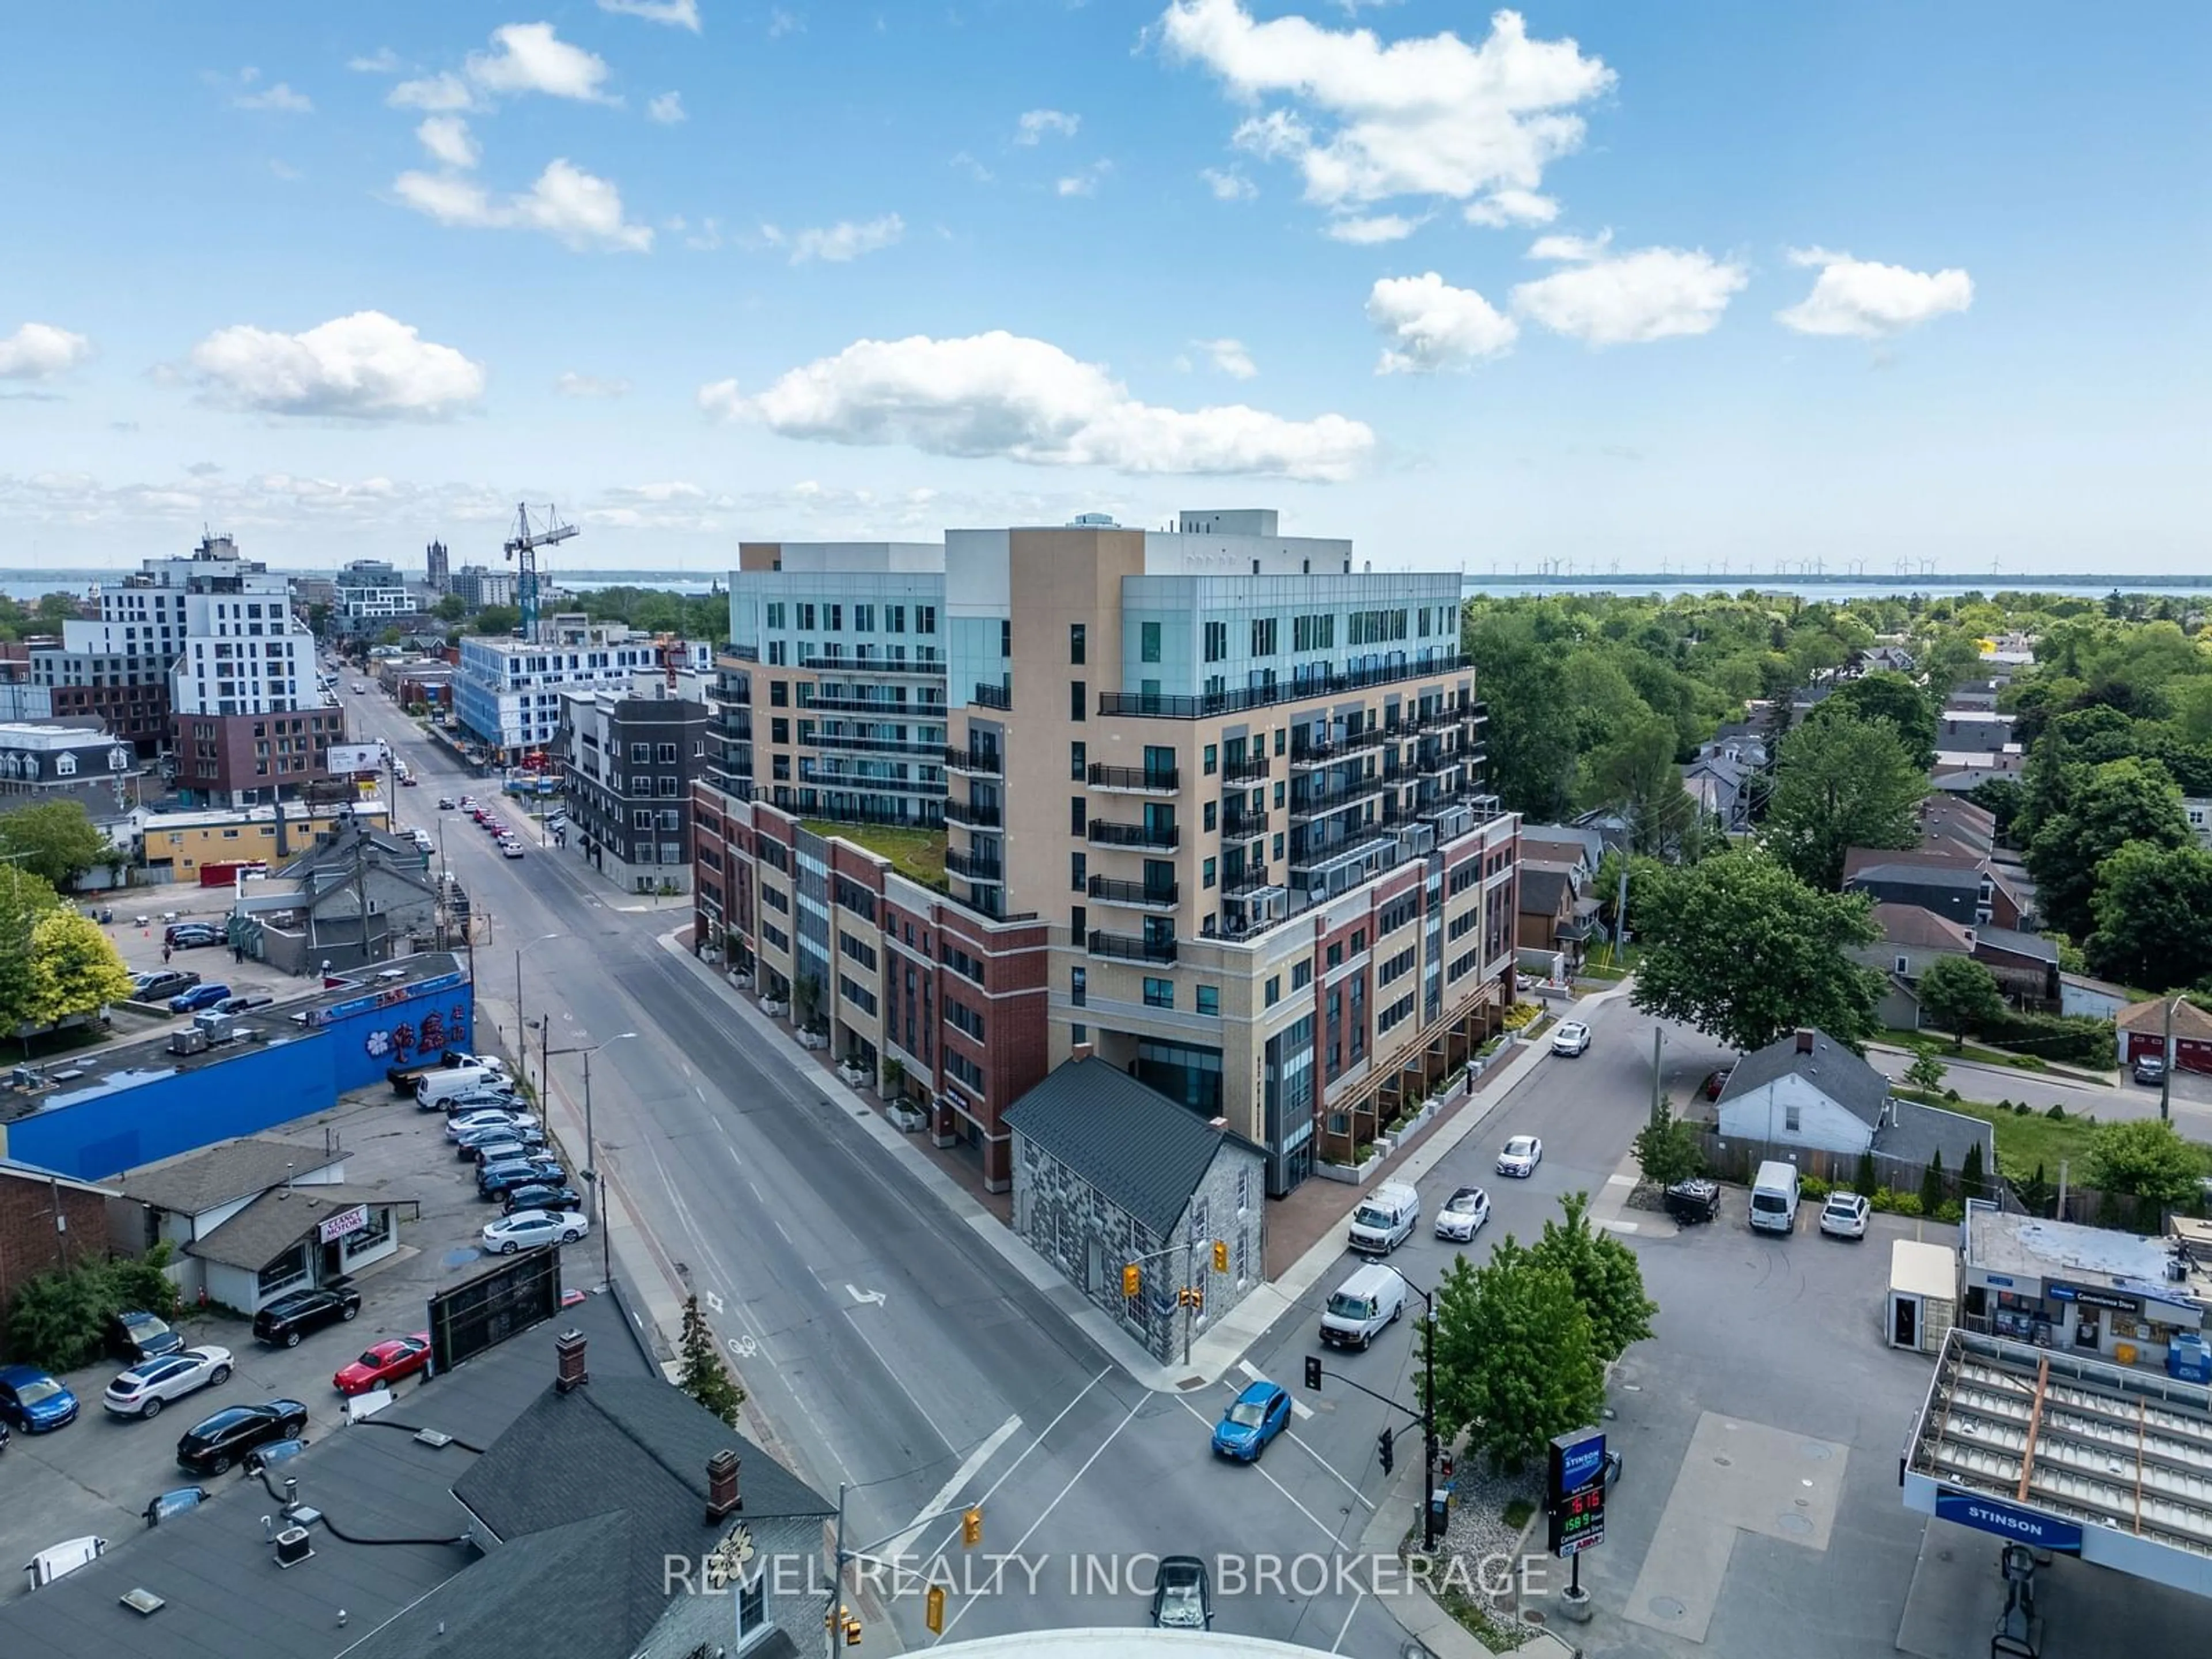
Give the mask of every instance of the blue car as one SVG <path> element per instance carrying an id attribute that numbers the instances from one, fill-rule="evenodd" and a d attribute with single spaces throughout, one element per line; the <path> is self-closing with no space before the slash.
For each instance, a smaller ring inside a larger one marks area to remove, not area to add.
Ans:
<path id="1" fill-rule="evenodd" d="M 1267 1444 L 1287 1426 L 1292 1412 L 1288 1391 L 1271 1382 L 1258 1380 L 1248 1385 L 1232 1402 L 1213 1431 L 1211 1446 L 1217 1455 L 1256 1463 Z"/>
<path id="2" fill-rule="evenodd" d="M 0 1367 L 0 1418 L 33 1434 L 61 1429 L 77 1419 L 80 1403 L 66 1387 L 46 1372 L 24 1364 Z"/>
<path id="3" fill-rule="evenodd" d="M 230 999 L 233 994 L 228 985 L 204 983 L 171 998 L 167 1005 L 170 1012 L 179 1014 L 195 1012 Z"/>

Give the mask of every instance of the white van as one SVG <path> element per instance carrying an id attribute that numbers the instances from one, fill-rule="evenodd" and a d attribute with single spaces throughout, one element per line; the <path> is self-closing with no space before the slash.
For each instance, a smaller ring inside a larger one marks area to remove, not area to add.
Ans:
<path id="1" fill-rule="evenodd" d="M 1799 1200 L 1799 1174 L 1795 1165 L 1785 1161 L 1771 1160 L 1761 1164 L 1752 1188 L 1749 1215 L 1750 1224 L 1754 1230 L 1786 1233 L 1793 1232 Z"/>
<path id="2" fill-rule="evenodd" d="M 1370 1255 L 1387 1255 L 1410 1235 L 1419 1222 L 1420 1209 L 1419 1194 L 1412 1185 L 1402 1182 L 1384 1182 L 1355 1208 L 1351 1222 L 1348 1243 L 1353 1251 Z"/>
<path id="3" fill-rule="evenodd" d="M 486 1066 L 442 1066 L 426 1073 L 416 1080 L 415 1093 L 419 1108 L 433 1110 L 441 1106 L 448 1097 L 474 1090 L 505 1085 L 507 1080 L 503 1071 L 495 1071 Z"/>
<path id="4" fill-rule="evenodd" d="M 1401 1315 L 1405 1300 L 1405 1285 L 1397 1273 L 1384 1266 L 1372 1265 L 1358 1268 L 1329 1297 L 1320 1322 L 1320 1336 L 1326 1345 L 1365 1350 L 1376 1336 Z"/>
<path id="5" fill-rule="evenodd" d="M 95 1536 L 86 1536 L 70 1540 L 39 1552 L 25 1567 L 33 1589 L 42 1588 L 100 1558 L 108 1547 L 106 1540 Z"/>

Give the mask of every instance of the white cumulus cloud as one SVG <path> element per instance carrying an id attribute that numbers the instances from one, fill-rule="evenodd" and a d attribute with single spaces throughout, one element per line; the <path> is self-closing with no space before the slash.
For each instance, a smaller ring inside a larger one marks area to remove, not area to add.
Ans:
<path id="1" fill-rule="evenodd" d="M 1248 179 L 1234 169 L 1223 170 L 1209 167 L 1201 169 L 1200 174 L 1216 200 L 1232 201 L 1249 199 L 1257 196 L 1257 187 Z"/>
<path id="2" fill-rule="evenodd" d="M 519 228 L 542 231 L 576 250 L 649 252 L 655 234 L 651 228 L 628 221 L 617 185 L 556 158 L 526 193 L 497 197 L 474 181 L 451 174 L 404 173 L 394 182 L 393 191 L 404 204 L 445 224 L 478 228 Z"/>
<path id="3" fill-rule="evenodd" d="M 618 103 L 602 86 L 609 72 L 605 60 L 586 50 L 559 40 L 551 23 L 534 22 L 504 25 L 492 32 L 493 52 L 471 53 L 465 64 L 470 81 L 492 93 L 533 93 L 587 102 Z"/>
<path id="4" fill-rule="evenodd" d="M 452 72 L 441 72 L 432 76 L 404 81 L 395 85 L 386 101 L 394 107 L 419 109 L 427 112 L 466 111 L 475 106 L 475 97 L 465 82 Z"/>
<path id="5" fill-rule="evenodd" d="M 304 114 L 313 112 L 313 105 L 307 96 L 279 82 L 256 92 L 241 94 L 233 100 L 234 107 L 245 110 Z"/>
<path id="6" fill-rule="evenodd" d="M 1644 343 L 1668 337 L 1707 334 L 1716 326 L 1733 296 L 1747 284 L 1747 272 L 1739 262 L 1716 259 L 1701 250 L 1651 247 L 1614 255 L 1608 234 L 1592 240 L 1559 234 L 1541 238 L 1531 247 L 1530 258 L 1563 263 L 1566 269 L 1513 288 L 1510 302 L 1516 313 L 1553 331 L 1598 346 Z"/>
<path id="7" fill-rule="evenodd" d="M 10 336 L 0 339 L 0 380 L 43 381 L 63 375 L 88 360 L 93 353 L 92 342 L 84 336 L 50 325 L 27 321 Z"/>
<path id="8" fill-rule="evenodd" d="M 1402 240 L 1413 234 L 1425 220 L 1394 214 L 1379 215 L 1357 215 L 1332 218 L 1325 227 L 1325 234 L 1332 240 L 1358 246 L 1370 246 Z"/>
<path id="9" fill-rule="evenodd" d="M 389 46 L 381 46 L 374 52 L 357 56 L 349 60 L 348 70 L 356 72 L 373 74 L 391 74 L 398 72 L 401 66 L 401 60 Z"/>
<path id="10" fill-rule="evenodd" d="M 1016 143 L 1022 145 L 1036 145 L 1045 136 L 1073 137 L 1080 126 L 1080 116 L 1048 108 L 1039 108 L 1024 112 L 1018 118 Z"/>
<path id="11" fill-rule="evenodd" d="M 1571 40 L 1532 41 L 1519 13 L 1500 9 L 1479 45 L 1449 32 L 1384 44 L 1370 28 L 1332 29 L 1296 15 L 1258 21 L 1240 0 L 1174 0 L 1158 22 L 1167 53 L 1212 70 L 1232 97 L 1249 107 L 1277 97 L 1286 102 L 1248 118 L 1235 133 L 1238 145 L 1262 156 L 1289 160 L 1300 168 L 1308 200 L 1329 209 L 1357 208 L 1402 197 L 1440 197 L 1463 203 L 1510 191 L 1535 192 L 1548 163 L 1580 148 L 1586 124 L 1575 111 L 1612 88 L 1615 73 Z"/>
<path id="12" fill-rule="evenodd" d="M 1102 366 L 1082 362 L 1048 342 L 994 331 L 967 337 L 860 341 L 836 354 L 791 370 L 757 395 L 747 397 L 731 380 L 701 387 L 698 405 L 712 416 L 752 419 L 783 437 L 865 446 L 905 445 L 935 455 L 1007 459 L 1040 466 L 1103 466 L 1133 474 L 1249 475 L 1335 482 L 1355 473 L 1374 449 L 1374 434 L 1364 424 L 1335 414 L 1297 422 L 1239 404 L 1181 411 L 1140 403 Z"/>
<path id="13" fill-rule="evenodd" d="M 423 340 L 416 330 L 380 312 L 366 310 L 294 335 L 242 325 L 217 331 L 193 348 L 190 362 L 206 394 L 215 402 L 267 414 L 333 416 L 372 420 L 439 418 L 478 403 L 485 387 L 485 369 L 452 347 Z"/>
<path id="14" fill-rule="evenodd" d="M 448 167 L 465 169 L 475 167 L 480 155 L 478 147 L 471 136 L 466 120 L 457 115 L 435 115 L 426 118 L 416 128 L 416 137 L 434 159 Z"/>
<path id="15" fill-rule="evenodd" d="M 599 9 L 604 11 L 637 17 L 650 21 L 686 28 L 696 33 L 701 32 L 701 20 L 696 0 L 598 0 Z"/>
<path id="16" fill-rule="evenodd" d="M 817 260 L 830 263 L 845 263 L 900 241 L 905 228 L 902 217 L 894 212 L 866 222 L 842 222 L 829 227 L 805 228 L 787 234 L 771 224 L 761 227 L 761 238 L 773 246 L 787 248 L 793 265 Z"/>
<path id="17" fill-rule="evenodd" d="M 1111 160 L 1102 159 L 1091 164 L 1078 173 L 1060 178 L 1055 184 L 1055 193 L 1063 198 L 1086 198 L 1095 194 L 1100 183 L 1115 170 Z"/>
<path id="18" fill-rule="evenodd" d="M 678 125 L 688 118 L 680 92 L 672 90 L 650 99 L 647 107 L 647 114 L 651 120 L 662 125 Z"/>
<path id="19" fill-rule="evenodd" d="M 620 398 L 630 390 L 630 383 L 622 379 L 589 375 L 570 371 L 557 376 L 554 388 L 556 395 L 580 399 L 605 399 Z"/>
<path id="20" fill-rule="evenodd" d="M 1381 279 L 1374 283 L 1365 307 L 1369 319 L 1389 340 L 1375 370 L 1378 374 L 1422 373 L 1465 367 L 1509 352 L 1519 335 L 1517 325 L 1475 291 L 1449 286 L 1434 271 L 1419 276 Z"/>
<path id="21" fill-rule="evenodd" d="M 1209 340 L 1195 340 L 1191 343 L 1194 347 L 1206 353 L 1215 368 L 1234 379 L 1242 380 L 1255 378 L 1258 373 L 1257 367 L 1248 349 L 1239 341 L 1231 337 Z"/>
<path id="22" fill-rule="evenodd" d="M 1854 258 L 1851 255 L 1816 248 L 1790 252 L 1792 264 L 1820 269 L 1812 291 L 1798 305 L 1777 313 L 1777 319 L 1794 331 L 1809 335 L 1878 338 L 1892 335 L 1943 315 L 1968 310 L 1973 298 L 1973 283 L 1966 270 L 1952 268 L 1931 273 Z"/>
<path id="23" fill-rule="evenodd" d="M 1559 209 L 1557 200 L 1533 191 L 1510 187 L 1495 191 L 1468 206 L 1462 214 L 1468 223 L 1492 228 L 1547 224 L 1557 219 Z"/>

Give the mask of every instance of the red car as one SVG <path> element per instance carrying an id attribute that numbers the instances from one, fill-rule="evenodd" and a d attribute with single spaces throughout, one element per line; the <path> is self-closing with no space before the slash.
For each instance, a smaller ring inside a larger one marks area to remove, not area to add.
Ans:
<path id="1" fill-rule="evenodd" d="M 427 1332 L 380 1342 L 364 1351 L 357 1360 L 336 1372 L 332 1384 L 340 1393 L 349 1396 L 362 1394 L 424 1370 L 430 1361 L 430 1342 Z"/>

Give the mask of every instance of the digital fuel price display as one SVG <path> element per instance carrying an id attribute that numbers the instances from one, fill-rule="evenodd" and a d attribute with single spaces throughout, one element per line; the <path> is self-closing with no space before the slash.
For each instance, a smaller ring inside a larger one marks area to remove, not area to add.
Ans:
<path id="1" fill-rule="evenodd" d="M 1570 1559 L 1603 1540 L 1606 1459 L 1606 1438 L 1601 1431 L 1589 1429 L 1556 1437 L 1550 1443 L 1547 1462 L 1547 1547 L 1551 1553 Z"/>

